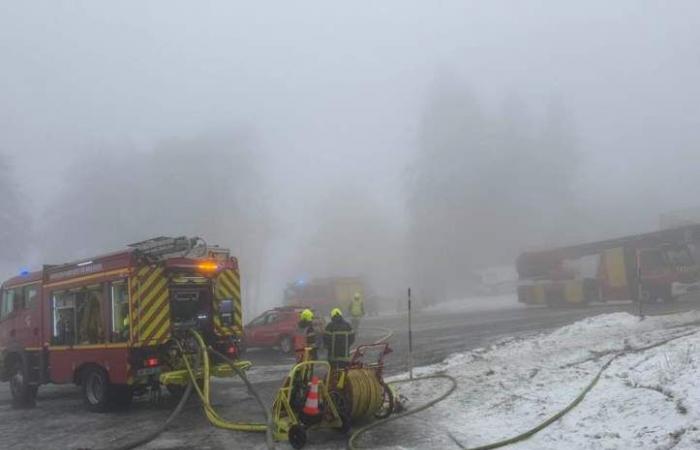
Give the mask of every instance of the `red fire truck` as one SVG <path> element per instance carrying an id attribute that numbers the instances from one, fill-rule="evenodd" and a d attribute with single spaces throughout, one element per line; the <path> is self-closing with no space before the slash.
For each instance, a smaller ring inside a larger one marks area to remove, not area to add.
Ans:
<path id="1" fill-rule="evenodd" d="M 695 290 L 700 290 L 700 224 L 647 233 L 537 252 L 527 252 L 520 255 L 515 263 L 519 277 L 518 288 L 518 300 L 527 304 L 583 304 L 591 301 L 628 300 L 654 301 L 658 299 L 669 301 Z"/>
<path id="2" fill-rule="evenodd" d="M 38 387 L 46 383 L 74 383 L 81 386 L 86 407 L 93 411 L 104 411 L 113 406 L 130 403 L 132 396 L 160 390 L 161 381 L 182 368 L 182 357 L 191 357 L 197 350 L 186 342 L 189 329 L 196 328 L 214 349 L 235 359 L 242 330 L 240 284 L 237 260 L 226 249 L 206 246 L 200 239 L 160 237 L 132 245 L 122 251 L 61 265 L 44 266 L 40 271 L 22 274 L 3 283 L 0 304 L 0 380 L 9 381 L 13 406 L 33 406 Z M 184 356 L 175 343 L 176 338 L 191 353 Z M 173 384 L 168 386 L 173 392 L 179 387 Z"/>

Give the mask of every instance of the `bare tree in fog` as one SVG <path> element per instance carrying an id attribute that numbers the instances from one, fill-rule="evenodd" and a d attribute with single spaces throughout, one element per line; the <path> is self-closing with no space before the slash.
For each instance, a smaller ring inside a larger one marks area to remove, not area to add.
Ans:
<path id="1" fill-rule="evenodd" d="M 81 160 L 65 174 L 65 188 L 43 223 L 45 242 L 42 249 L 50 261 L 60 261 L 120 248 L 128 243 L 161 235 L 195 235 L 204 237 L 210 243 L 229 247 L 240 260 L 244 287 L 251 301 L 257 296 L 260 282 L 259 278 L 269 227 L 269 218 L 266 206 L 265 187 L 255 155 L 256 143 L 248 134 L 222 134 L 188 139 L 174 139 L 163 142 L 149 153 L 123 152 L 108 148 Z"/>
<path id="2" fill-rule="evenodd" d="M 469 274 L 472 270 L 496 264 L 510 264 L 517 253 L 526 246 L 560 243 L 575 233 L 576 213 L 572 185 L 577 159 L 572 122 L 561 103 L 552 103 L 541 127 L 535 126 L 536 122 L 523 103 L 515 95 L 508 98 L 499 114 L 485 114 L 472 92 L 456 84 L 442 83 L 433 92 L 423 116 L 419 152 L 411 169 L 408 183 L 410 226 L 409 241 L 414 253 L 414 277 L 428 299 L 434 301 L 462 296 L 468 293 L 471 282 Z"/>
<path id="3" fill-rule="evenodd" d="M 17 270 L 16 264 L 21 261 L 27 261 L 28 240 L 30 235 L 31 222 L 27 212 L 28 208 L 18 189 L 17 184 L 16 174 L 4 155 L 0 154 L 0 246 L 2 250 L 0 254 L 0 270 Z"/>

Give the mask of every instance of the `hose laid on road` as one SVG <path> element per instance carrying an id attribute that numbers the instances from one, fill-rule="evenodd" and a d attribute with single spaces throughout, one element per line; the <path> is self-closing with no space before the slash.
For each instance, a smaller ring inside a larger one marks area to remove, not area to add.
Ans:
<path id="1" fill-rule="evenodd" d="M 604 371 L 617 359 L 628 354 L 635 353 L 639 353 L 668 343 L 672 341 L 698 333 L 700 330 L 679 335 L 642 347 L 624 349 L 612 356 L 599 370 L 595 376 L 591 381 L 577 397 L 563 409 L 545 421 L 533 428 L 513 437 L 493 443 L 475 447 L 466 447 L 462 444 L 450 433 L 448 433 L 449 437 L 463 450 L 489 450 L 498 448 L 526 440 L 545 428 L 549 426 L 560 419 L 580 404 L 585 397 L 598 382 Z"/>
<path id="2" fill-rule="evenodd" d="M 265 414 L 267 424 L 253 424 L 228 422 L 220 418 L 212 408 L 209 398 L 209 363 L 207 355 L 207 349 L 201 337 L 195 330 L 191 331 L 199 343 L 204 369 L 204 393 L 197 384 L 195 373 L 186 357 L 182 357 L 191 379 L 175 409 L 171 413 L 164 423 L 150 433 L 133 441 L 115 447 L 110 450 L 130 450 L 146 444 L 155 439 L 164 432 L 173 420 L 180 414 L 188 400 L 194 387 L 201 399 L 208 418 L 218 427 L 243 431 L 266 431 L 266 445 L 269 450 L 274 450 L 271 432 L 271 416 L 258 393 L 248 379 L 245 373 L 231 360 L 210 346 L 209 351 L 213 353 L 229 364 L 245 383 L 249 391 L 260 405 Z M 176 343 L 184 356 L 184 350 L 178 340 Z"/>
<path id="3" fill-rule="evenodd" d="M 268 428 L 267 424 L 261 423 L 231 422 L 221 418 L 212 407 L 210 399 L 210 371 L 206 345 L 200 334 L 194 330 L 190 330 L 197 341 L 199 345 L 203 363 L 203 390 L 196 382 L 196 376 L 187 358 L 182 358 L 187 370 L 193 382 L 194 387 L 202 402 L 207 417 L 212 424 L 220 428 L 237 431 L 260 432 L 266 432 Z M 177 340 L 176 342 L 181 352 L 185 351 Z"/>
<path id="4" fill-rule="evenodd" d="M 171 413 L 163 424 L 148 434 L 142 437 L 127 443 L 112 448 L 112 450 L 131 450 L 147 443 L 155 439 L 164 432 L 173 420 L 180 414 L 188 400 L 192 391 L 193 384 L 189 383 L 184 392 L 175 409 Z"/>
<path id="5" fill-rule="evenodd" d="M 376 421 L 362 427 L 354 432 L 350 437 L 348 441 L 347 448 L 351 450 L 356 450 L 359 448 L 354 444 L 360 437 L 372 429 L 388 423 L 417 413 L 429 408 L 442 401 L 452 394 L 455 390 L 457 386 L 457 381 L 451 376 L 444 374 L 435 374 L 411 379 L 399 380 L 387 384 L 390 385 L 400 384 L 435 379 L 445 379 L 451 382 L 450 388 L 438 397 L 418 407 L 389 417 L 381 420 Z"/>
<path id="6" fill-rule="evenodd" d="M 264 413 L 266 420 L 267 427 L 266 432 L 266 443 L 268 450 L 271 450 L 275 448 L 272 435 L 273 425 L 272 416 L 269 409 L 262 400 L 258 392 L 254 387 L 243 370 L 236 366 L 235 362 L 213 348 L 209 345 L 209 351 L 219 357 L 225 362 L 231 366 L 232 368 L 244 382 L 249 391 L 257 401 Z"/>

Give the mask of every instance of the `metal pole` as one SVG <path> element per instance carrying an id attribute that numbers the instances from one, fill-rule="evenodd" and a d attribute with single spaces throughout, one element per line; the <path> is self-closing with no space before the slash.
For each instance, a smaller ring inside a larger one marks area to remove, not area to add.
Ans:
<path id="1" fill-rule="evenodd" d="M 409 350 L 409 375 L 410 379 L 413 379 L 413 369 L 412 346 L 412 310 L 411 293 L 411 289 L 409 286 L 408 291 L 408 328 Z"/>
<path id="2" fill-rule="evenodd" d="M 636 251 L 637 279 L 637 289 L 638 311 L 638 315 L 640 320 L 644 320 L 643 305 L 643 295 L 642 278 L 642 274 L 640 262 L 640 251 L 638 250 Z"/>

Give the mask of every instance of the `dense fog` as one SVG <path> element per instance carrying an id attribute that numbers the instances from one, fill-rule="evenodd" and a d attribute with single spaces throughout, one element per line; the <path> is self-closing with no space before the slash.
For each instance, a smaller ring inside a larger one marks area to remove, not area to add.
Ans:
<path id="1" fill-rule="evenodd" d="M 511 265 L 518 252 L 657 229 L 660 213 L 698 206 L 695 163 L 700 139 L 700 28 L 700 5 L 696 2 L 381 2 L 258 4 L 239 2 L 31 2 L 5 2 L 0 18 L 0 272 L 7 278 L 23 268 L 78 259 L 122 248 L 125 244 L 160 235 L 195 235 L 232 249 L 240 259 L 248 311 L 281 303 L 283 287 L 290 281 L 328 276 L 362 276 L 382 298 L 395 299 L 411 285 L 426 303 L 469 296 L 471 273 L 485 267 Z"/>

